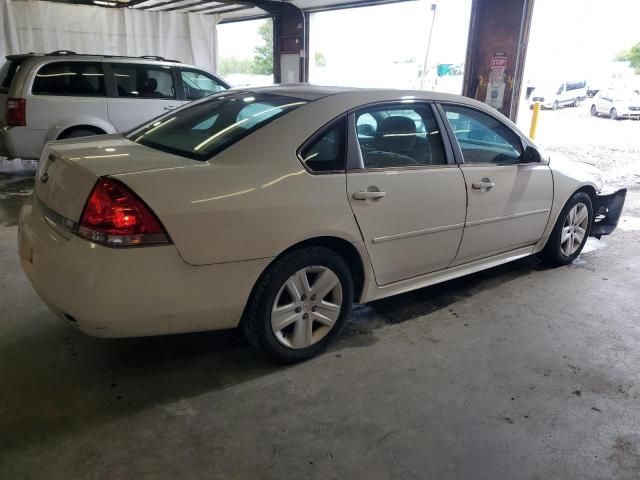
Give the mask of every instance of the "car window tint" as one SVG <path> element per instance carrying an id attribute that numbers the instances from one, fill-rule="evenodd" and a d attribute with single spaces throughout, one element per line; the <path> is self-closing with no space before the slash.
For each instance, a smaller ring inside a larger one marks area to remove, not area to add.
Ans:
<path id="1" fill-rule="evenodd" d="M 195 103 L 185 108 L 167 114 L 129 133 L 126 138 L 152 148 L 198 160 L 207 160 L 215 155 L 268 123 L 306 103 L 303 99 L 280 95 L 264 93 L 256 93 L 249 95 L 245 92 L 234 92 L 232 93 L 221 93 Z M 250 106 L 255 103 L 257 108 Z"/>
<path id="2" fill-rule="evenodd" d="M 186 100 L 195 100 L 217 93 L 226 89 L 224 86 L 219 83 L 213 76 L 209 75 L 202 71 L 188 70 L 181 69 L 180 71 Z"/>
<path id="3" fill-rule="evenodd" d="M 301 157 L 304 164 L 311 170 L 315 172 L 340 171 L 345 171 L 345 136 L 346 124 L 344 118 L 326 129 L 322 132 L 308 145 L 301 152 Z"/>
<path id="4" fill-rule="evenodd" d="M 443 105 L 448 120 L 460 145 L 465 163 L 517 163 L 521 160 L 522 152 L 522 144 L 519 136 L 507 126 L 492 116 L 471 108 L 453 105 Z"/>
<path id="5" fill-rule="evenodd" d="M 419 105 L 411 106 L 404 105 L 400 106 L 378 106 L 359 111 L 356 118 L 356 130 L 363 161 L 364 168 L 388 168 L 414 166 L 445 165 L 446 161 L 441 135 L 431 109 L 429 105 Z"/>
<path id="6" fill-rule="evenodd" d="M 169 99 L 176 98 L 174 83 L 170 67 L 146 65 L 124 64 L 113 64 L 112 67 L 118 97 L 150 98 Z"/>
<path id="7" fill-rule="evenodd" d="M 236 119 L 242 126 L 242 128 L 248 129 L 270 117 L 275 116 L 282 112 L 282 108 L 270 104 L 252 101 L 251 103 L 246 103 L 240 110 L 236 118 Z M 254 99 L 254 97 L 246 97 L 249 99 Z"/>
<path id="8" fill-rule="evenodd" d="M 86 96 L 105 96 L 105 90 L 104 76 L 101 63 L 97 62 L 55 62 L 42 66 L 36 74 L 32 88 L 32 93 L 36 95 Z"/>

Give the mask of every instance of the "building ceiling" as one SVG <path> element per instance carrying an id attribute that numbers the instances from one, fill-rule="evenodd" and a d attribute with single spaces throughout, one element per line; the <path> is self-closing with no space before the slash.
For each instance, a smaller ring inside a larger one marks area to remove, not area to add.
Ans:
<path id="1" fill-rule="evenodd" d="M 62 3 L 89 5 L 105 8 L 128 8 L 152 11 L 168 12 L 197 13 L 208 15 L 217 14 L 221 16 L 223 21 L 228 21 L 262 17 L 275 14 L 281 8 L 295 6 L 304 10 L 314 11 L 335 8 L 342 8 L 367 4 L 390 3 L 404 0 L 270 0 L 46 0 Z"/>

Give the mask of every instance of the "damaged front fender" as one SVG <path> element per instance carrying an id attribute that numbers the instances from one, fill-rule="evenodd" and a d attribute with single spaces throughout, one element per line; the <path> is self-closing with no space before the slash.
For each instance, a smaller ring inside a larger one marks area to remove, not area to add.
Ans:
<path id="1" fill-rule="evenodd" d="M 590 235 L 599 239 L 604 235 L 609 235 L 614 231 L 618 223 L 626 197 L 627 189 L 623 188 L 611 194 L 603 195 L 598 195 L 594 203 L 593 208 L 595 213 L 595 217 L 590 231 Z"/>

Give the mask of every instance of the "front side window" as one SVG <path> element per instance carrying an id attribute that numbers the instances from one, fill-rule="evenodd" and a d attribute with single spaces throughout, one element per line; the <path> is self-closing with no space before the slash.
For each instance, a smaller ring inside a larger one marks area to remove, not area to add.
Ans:
<path id="1" fill-rule="evenodd" d="M 301 159 L 308 169 L 315 172 L 344 172 L 345 168 L 345 138 L 346 122 L 342 118 L 323 131 L 301 151 Z"/>
<path id="2" fill-rule="evenodd" d="M 185 97 L 189 101 L 195 100 L 226 90 L 226 87 L 222 85 L 212 76 L 201 71 L 181 69 L 180 71 Z"/>
<path id="3" fill-rule="evenodd" d="M 463 158 L 465 163 L 487 163 L 502 164 L 517 163 L 521 161 L 523 151 L 521 139 L 514 131 L 492 116 L 471 108 L 454 105 L 442 105 L 455 136 L 462 151 Z"/>
<path id="4" fill-rule="evenodd" d="M 363 161 L 363 168 L 386 168 L 420 166 L 445 165 L 446 161 L 441 135 L 431 109 L 429 105 L 392 105 L 371 107 L 358 112 L 356 116 L 356 131 Z"/>
<path id="5" fill-rule="evenodd" d="M 176 92 L 170 67 L 147 65 L 123 64 L 113 64 L 112 67 L 118 97 L 150 98 L 169 99 L 176 99 Z"/>
<path id="6" fill-rule="evenodd" d="M 206 160 L 253 132 L 261 128 L 270 122 L 308 102 L 304 100 L 287 96 L 263 93 L 234 92 L 226 94 L 220 94 L 164 116 L 127 135 L 128 138 L 149 147 L 198 160 Z"/>
<path id="7" fill-rule="evenodd" d="M 81 96 L 105 96 L 105 90 L 104 76 L 101 63 L 97 62 L 55 62 L 42 66 L 36 74 L 32 88 L 32 93 L 36 95 Z"/>

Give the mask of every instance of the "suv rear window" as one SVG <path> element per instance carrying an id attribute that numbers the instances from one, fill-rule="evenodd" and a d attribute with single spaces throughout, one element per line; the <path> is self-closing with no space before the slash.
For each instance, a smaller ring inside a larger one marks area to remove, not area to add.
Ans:
<path id="1" fill-rule="evenodd" d="M 230 94 L 220 94 L 188 107 L 166 115 L 139 129 L 128 134 L 129 139 L 152 148 L 198 160 L 206 160 L 246 136 L 307 102 L 306 100 L 287 96 L 249 92 L 235 92 Z"/>
<path id="2" fill-rule="evenodd" d="M 37 73 L 32 88 L 32 94 L 39 95 L 80 96 L 105 96 L 105 82 L 101 62 L 54 62 L 43 66 Z"/>
<path id="3" fill-rule="evenodd" d="M 3 65 L 0 69 L 0 92 L 4 93 L 8 93 L 10 87 L 14 77 L 20 66 L 23 60 L 22 59 L 18 60 L 9 60 L 3 64 Z"/>

